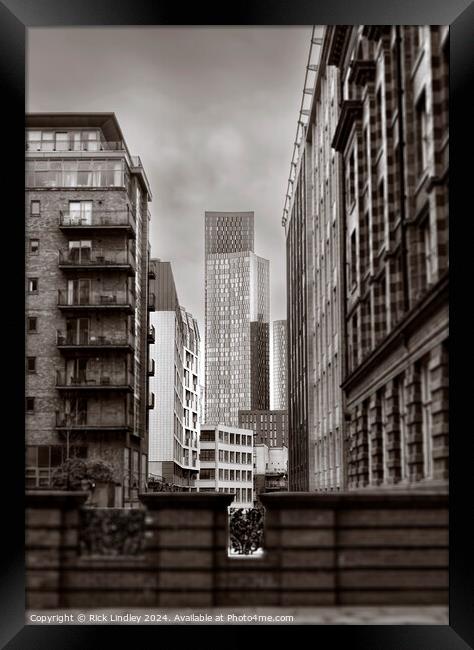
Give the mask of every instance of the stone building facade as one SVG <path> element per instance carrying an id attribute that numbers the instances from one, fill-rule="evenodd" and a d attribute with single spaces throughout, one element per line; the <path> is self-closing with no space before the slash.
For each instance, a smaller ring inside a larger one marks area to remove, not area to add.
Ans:
<path id="1" fill-rule="evenodd" d="M 344 209 L 346 274 L 346 292 L 343 306 L 347 347 L 347 370 L 343 384 L 349 428 L 347 455 L 349 487 L 422 485 L 448 482 L 448 234 L 449 116 L 448 109 L 449 35 L 448 26 L 368 27 L 335 29 L 328 59 L 337 67 L 342 93 L 341 109 L 333 144 L 341 156 L 344 173 Z"/>
<path id="2" fill-rule="evenodd" d="M 148 386 L 148 314 L 154 307 L 148 288 L 148 233 L 150 189 L 140 159 L 130 155 L 115 115 L 111 113 L 47 114 L 27 114 L 26 127 L 26 472 L 27 485 L 33 488 L 50 486 L 52 472 L 68 458 L 77 457 L 105 461 L 114 469 L 115 491 L 109 495 L 109 505 L 125 505 L 131 503 L 146 479 L 147 452 Z"/>
<path id="3" fill-rule="evenodd" d="M 291 203 L 283 216 L 287 231 L 289 350 L 289 408 L 290 488 L 297 489 L 408 485 L 417 487 L 447 482 L 448 460 L 448 104 L 449 36 L 447 26 L 332 26 L 324 29 L 307 122 L 304 128 Z"/>

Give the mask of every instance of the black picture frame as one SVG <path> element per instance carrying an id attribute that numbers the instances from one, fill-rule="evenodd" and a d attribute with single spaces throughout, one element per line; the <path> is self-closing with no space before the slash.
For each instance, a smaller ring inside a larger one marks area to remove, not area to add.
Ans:
<path id="1" fill-rule="evenodd" d="M 469 94 L 473 84 L 474 6 L 467 0 L 401 0 L 397 2 L 330 0 L 316 2 L 275 0 L 271 3 L 261 0 L 224 6 L 196 3 L 188 8 L 175 3 L 146 0 L 4 0 L 0 2 L 0 76 L 4 131 L 2 139 L 4 147 L 0 160 L 4 180 L 4 205 L 5 251 L 9 253 L 4 269 L 4 318 L 7 328 L 3 341 L 11 359 L 4 361 L 3 420 L 2 559 L 3 570 L 0 585 L 0 646 L 12 649 L 89 648 L 111 642 L 112 626 L 25 626 L 24 570 L 24 303 L 24 195 L 25 42 L 28 28 L 43 26 L 142 25 L 250 25 L 357 24 L 450 24 L 450 134 L 452 174 L 451 215 L 459 215 L 465 226 L 470 216 L 471 163 L 468 157 L 472 118 Z M 450 626 L 320 626 L 314 636 L 314 642 L 320 649 L 330 646 L 369 650 L 453 650 L 474 647 L 473 568 L 472 538 L 469 534 L 474 515 L 471 498 L 473 449 L 470 443 L 469 416 L 469 367 L 466 352 L 469 348 L 467 336 L 461 356 L 452 355 L 451 368 L 450 425 L 451 430 L 450 467 Z M 456 345 L 461 345 L 463 327 L 470 327 L 469 248 L 469 237 L 458 236 L 453 272 L 460 260 L 468 262 L 453 285 L 456 311 L 451 310 Z M 142 638 L 142 632 L 152 633 L 158 644 L 162 631 L 153 627 L 121 626 L 121 640 Z M 461 359 L 466 359 L 466 372 L 462 372 Z"/>

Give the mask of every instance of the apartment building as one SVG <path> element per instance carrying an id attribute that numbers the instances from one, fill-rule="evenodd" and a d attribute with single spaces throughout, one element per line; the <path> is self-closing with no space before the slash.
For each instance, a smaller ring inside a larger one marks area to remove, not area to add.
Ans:
<path id="1" fill-rule="evenodd" d="M 199 465 L 200 387 L 198 382 L 200 355 L 200 335 L 197 321 L 180 305 L 170 262 L 152 259 L 150 264 L 154 274 L 151 285 L 157 296 L 156 310 L 151 316 L 151 324 L 155 330 L 155 341 L 150 347 L 150 358 L 154 368 L 154 375 L 149 381 L 155 400 L 150 412 L 149 437 L 149 474 L 152 479 L 167 483 L 175 489 L 195 492 Z"/>
<path id="2" fill-rule="evenodd" d="M 147 469 L 148 355 L 149 313 L 155 308 L 148 290 L 148 241 L 150 188 L 140 159 L 130 154 L 114 113 L 37 113 L 26 115 L 26 483 L 29 488 L 49 487 L 53 470 L 69 458 L 77 457 L 106 462 L 113 468 L 115 486 L 108 496 L 108 505 L 133 505 L 138 491 L 145 484 Z"/>
<path id="3" fill-rule="evenodd" d="M 222 492 L 235 494 L 231 507 L 240 508 L 246 508 L 253 507 L 254 496 L 253 485 L 253 431 L 219 424 L 215 426 L 206 424 L 201 426 L 200 445 L 200 473 L 198 482 L 199 492 Z"/>

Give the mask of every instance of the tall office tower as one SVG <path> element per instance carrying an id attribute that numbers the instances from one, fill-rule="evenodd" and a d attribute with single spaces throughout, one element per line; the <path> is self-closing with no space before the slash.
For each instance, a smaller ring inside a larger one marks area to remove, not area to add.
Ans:
<path id="1" fill-rule="evenodd" d="M 249 430 L 221 425 L 206 425 L 201 426 L 200 459 L 200 473 L 198 482 L 199 492 L 211 492 L 234 493 L 235 495 L 232 507 L 243 508 L 252 507 L 254 498 L 253 485 L 253 432 Z"/>
<path id="2" fill-rule="evenodd" d="M 151 283 L 157 298 L 157 309 L 150 319 L 155 331 L 155 342 L 150 347 L 150 355 L 154 368 L 154 375 L 150 380 L 151 389 L 156 397 L 149 419 L 149 471 L 151 478 L 156 477 L 180 490 L 194 491 L 199 467 L 199 434 L 200 388 L 198 382 L 200 336 L 197 321 L 179 303 L 170 262 L 152 259 L 150 264 L 155 276 Z"/>
<path id="3" fill-rule="evenodd" d="M 107 462 L 113 470 L 115 487 L 109 494 L 106 505 L 134 505 L 147 473 L 148 347 L 148 312 L 154 308 L 148 289 L 148 233 L 150 189 L 140 159 L 130 155 L 114 113 L 39 113 L 26 116 L 26 278 L 27 356 L 26 397 L 26 481 L 30 488 L 49 486 L 54 469 L 73 456 Z"/>
<path id="4" fill-rule="evenodd" d="M 271 323 L 270 340 L 270 387 L 271 391 L 270 400 L 270 408 L 273 410 L 287 410 L 287 320 L 276 320 Z"/>
<path id="5" fill-rule="evenodd" d="M 287 241 L 288 310 L 289 477 L 291 490 L 300 490 L 446 484 L 448 473 L 448 147 L 448 101 L 449 29 L 442 26 L 359 26 L 329 26 L 312 35 L 305 87 L 314 89 L 301 113 L 291 181 L 283 218 Z"/>
<path id="6" fill-rule="evenodd" d="M 269 405 L 269 262 L 254 253 L 254 212 L 205 212 L 205 304 L 206 336 L 206 422 L 212 424 L 221 423 L 238 427 L 238 410 L 252 408 L 267 409 Z"/>

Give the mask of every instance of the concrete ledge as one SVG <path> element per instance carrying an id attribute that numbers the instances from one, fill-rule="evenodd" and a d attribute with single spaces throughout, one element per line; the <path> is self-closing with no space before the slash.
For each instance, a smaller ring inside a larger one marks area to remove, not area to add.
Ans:
<path id="1" fill-rule="evenodd" d="M 155 510 L 168 509 L 172 510 L 179 509 L 197 509 L 216 510 L 225 512 L 226 508 L 233 502 L 234 494 L 229 494 L 213 492 L 206 493 L 192 492 L 157 492 L 155 493 L 139 493 L 139 499 L 145 504 L 149 510 Z"/>

